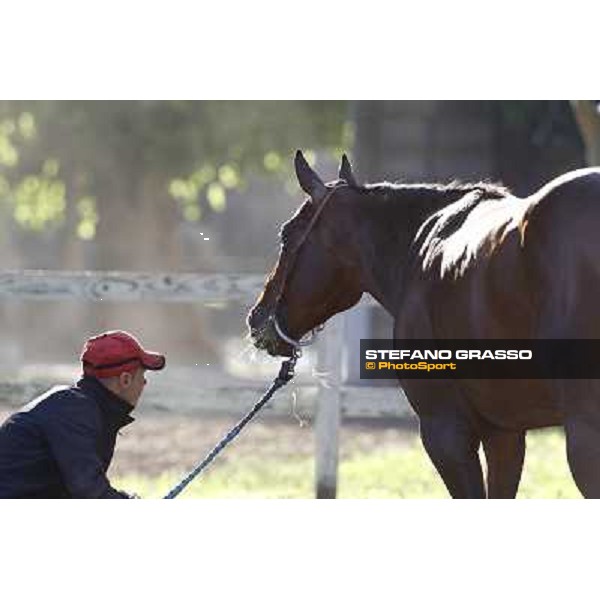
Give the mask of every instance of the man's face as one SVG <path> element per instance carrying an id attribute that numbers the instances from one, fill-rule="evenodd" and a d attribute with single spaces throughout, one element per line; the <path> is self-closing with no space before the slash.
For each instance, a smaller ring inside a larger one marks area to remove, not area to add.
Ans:
<path id="1" fill-rule="evenodd" d="M 144 388 L 147 382 L 144 368 L 139 368 L 133 372 L 122 373 L 119 377 L 119 381 L 120 391 L 118 395 L 134 407 L 136 407 L 139 401 Z"/>

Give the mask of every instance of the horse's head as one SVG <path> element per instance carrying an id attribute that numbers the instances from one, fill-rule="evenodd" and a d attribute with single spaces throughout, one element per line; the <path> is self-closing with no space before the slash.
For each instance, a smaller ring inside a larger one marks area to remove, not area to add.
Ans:
<path id="1" fill-rule="evenodd" d="M 285 223 L 280 232 L 280 249 L 278 259 L 267 280 L 260 296 L 248 315 L 247 322 L 254 345 L 274 356 L 291 356 L 298 341 L 307 333 L 323 324 L 331 316 L 348 308 L 358 301 L 362 293 L 358 264 L 350 243 L 352 236 L 350 221 L 344 211 L 356 186 L 347 157 L 343 157 L 338 180 L 325 185 L 298 150 L 295 160 L 295 170 L 301 188 L 307 193 L 308 197 L 290 220 Z"/>

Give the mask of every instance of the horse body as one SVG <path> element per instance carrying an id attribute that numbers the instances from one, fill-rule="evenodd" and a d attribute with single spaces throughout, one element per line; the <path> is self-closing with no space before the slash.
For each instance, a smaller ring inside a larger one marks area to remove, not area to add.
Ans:
<path id="1" fill-rule="evenodd" d="M 561 177 L 529 198 L 485 201 L 471 211 L 461 228 L 438 242 L 437 252 L 432 252 L 436 240 L 429 238 L 421 249 L 421 269 L 415 268 L 403 302 L 398 306 L 393 336 L 400 339 L 422 338 L 600 338 L 600 320 L 597 315 L 597 300 L 600 296 L 600 239 L 595 230 L 600 216 L 600 170 L 584 170 Z M 475 446 L 481 439 L 488 459 L 488 496 L 514 496 L 522 466 L 525 430 L 559 424 L 566 427 L 569 462 L 579 488 L 586 495 L 596 497 L 600 494 L 600 384 L 595 380 L 468 380 L 442 383 L 421 380 L 402 381 L 409 400 L 421 418 L 424 444 L 454 496 L 482 496 Z M 469 468 L 470 478 L 463 476 Z"/>
<path id="2" fill-rule="evenodd" d="M 357 185 L 346 160 L 339 174 L 348 184 L 334 193 L 302 248 L 292 248 L 291 272 L 275 269 L 248 321 L 256 344 L 274 354 L 285 354 L 289 349 L 264 322 L 264 315 L 279 313 L 287 329 L 296 340 L 315 325 L 355 303 L 364 291 L 371 293 L 394 318 L 395 339 L 600 338 L 600 320 L 596 316 L 600 290 L 600 169 L 585 169 L 559 177 L 528 198 L 516 198 L 503 189 L 479 184 L 464 186 Z M 481 444 L 487 457 L 487 497 L 515 497 L 525 452 L 525 432 L 529 429 L 557 425 L 565 426 L 569 464 L 578 487 L 585 496 L 600 497 L 600 384 L 593 380 L 399 380 L 419 418 L 422 443 L 453 497 L 486 497 L 486 490 L 477 450 Z M 326 193 L 318 177 L 299 155 L 296 160 L 298 179 L 314 208 Z M 290 249 L 283 246 L 278 265 L 290 258 Z M 285 227 L 301 227 L 296 216 Z M 311 212 L 306 204 L 300 212 Z"/>

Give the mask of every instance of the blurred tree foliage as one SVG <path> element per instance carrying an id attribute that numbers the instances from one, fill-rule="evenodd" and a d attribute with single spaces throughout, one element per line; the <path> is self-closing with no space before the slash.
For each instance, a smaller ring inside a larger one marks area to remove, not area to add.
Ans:
<path id="1" fill-rule="evenodd" d="M 338 153 L 351 145 L 352 131 L 347 119 L 347 105 L 340 101 L 1 101 L 0 106 L 0 197 L 4 210 L 24 229 L 35 231 L 66 226 L 81 239 L 94 239 L 99 221 L 111 204 L 118 203 L 121 210 L 138 211 L 141 202 L 175 201 L 186 220 L 201 220 L 204 211 L 225 211 L 229 189 L 243 189 L 250 175 L 265 175 L 289 181 L 292 151 L 297 147 L 325 149 Z M 151 182 L 154 198 L 147 198 L 149 184 L 140 191 L 142 181 Z"/>
<path id="2" fill-rule="evenodd" d="M 118 228 L 125 212 L 134 215 L 148 209 L 148 203 L 163 210 L 177 207 L 186 220 L 197 221 L 208 213 L 226 210 L 228 191 L 243 188 L 251 175 L 275 177 L 296 190 L 291 174 L 291 157 L 295 148 L 327 150 L 337 154 L 352 147 L 353 141 L 347 101 L 0 101 L 0 214 L 33 233 L 57 227 L 82 239 L 95 239 L 99 227 Z M 498 128 L 499 175 L 508 183 L 523 182 L 523 188 L 532 187 L 537 181 L 578 164 L 581 142 L 568 101 L 502 101 L 489 103 Z"/>

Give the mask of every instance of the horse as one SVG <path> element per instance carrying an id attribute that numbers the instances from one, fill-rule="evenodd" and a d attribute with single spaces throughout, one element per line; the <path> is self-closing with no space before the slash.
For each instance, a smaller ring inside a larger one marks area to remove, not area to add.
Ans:
<path id="1" fill-rule="evenodd" d="M 517 197 L 500 184 L 454 182 L 447 184 L 357 183 L 347 156 L 343 155 L 337 179 L 325 184 L 298 150 L 295 159 L 296 177 L 307 198 L 280 231 L 281 244 L 278 259 L 246 321 L 253 344 L 273 356 L 293 356 L 305 335 L 358 302 L 367 292 L 393 317 L 393 339 L 511 339 L 600 338 L 600 234 L 600 168 L 580 169 L 557 177 L 528 197 Z M 564 427 L 568 464 L 575 483 L 584 497 L 600 498 L 600 380 L 590 379 L 509 379 L 505 380 L 403 379 L 400 372 L 399 382 L 418 418 L 421 442 L 452 498 L 516 498 L 525 455 L 525 439 L 527 430 L 556 426 Z M 487 469 L 484 475 L 478 451 L 482 445 Z"/>

